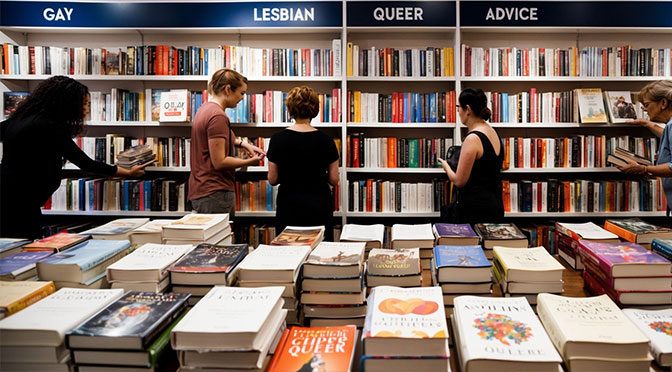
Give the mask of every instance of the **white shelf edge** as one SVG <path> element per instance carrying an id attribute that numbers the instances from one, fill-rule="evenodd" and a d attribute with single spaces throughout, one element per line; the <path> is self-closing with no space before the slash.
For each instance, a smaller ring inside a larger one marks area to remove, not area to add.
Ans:
<path id="1" fill-rule="evenodd" d="M 513 128 L 524 129 L 547 128 L 555 129 L 556 128 L 619 128 L 628 127 L 633 128 L 633 125 L 624 123 L 593 124 L 589 123 L 584 124 L 572 122 L 573 123 L 488 123 L 494 128 Z M 464 125 L 460 123 L 459 128 L 464 129 L 468 128 Z"/>
<path id="2" fill-rule="evenodd" d="M 87 81 L 184 81 L 207 82 L 211 78 L 207 75 L 64 75 L 76 80 Z M 278 81 L 282 82 L 289 81 L 316 82 L 340 82 L 342 77 L 324 76 L 251 76 L 246 78 L 251 82 L 267 82 Z M 10 75 L 4 74 L 0 76 L 0 80 L 38 81 L 47 79 L 56 75 Z"/>
<path id="3" fill-rule="evenodd" d="M 456 81 L 458 77 L 454 76 L 435 77 L 419 76 L 396 76 L 392 77 L 382 76 L 347 76 L 345 81 L 354 81 L 352 82 L 361 81 L 390 82 L 400 81 L 401 82 L 414 82 L 418 83 L 427 82 L 437 82 Z"/>
<path id="4" fill-rule="evenodd" d="M 514 33 L 595 33 L 644 33 L 649 32 L 653 33 L 668 32 L 672 32 L 672 29 L 665 27 L 599 27 L 555 26 L 480 26 L 461 26 L 459 31 L 468 33 L 473 32 L 491 32 Z"/>
<path id="5" fill-rule="evenodd" d="M 500 171 L 503 173 L 515 174 L 544 173 L 616 173 L 620 172 L 617 168 L 613 167 L 593 168 L 589 168 L 569 167 L 567 168 L 512 168 L 505 170 Z"/>
<path id="6" fill-rule="evenodd" d="M 347 122 L 346 126 L 350 128 L 406 128 L 410 129 L 417 128 L 454 128 L 456 124 L 454 123 L 444 123 L 440 122 L 432 123 L 419 122 L 415 123 L 408 123 L 368 122 L 364 122 L 360 123 L 356 122 Z"/>
<path id="7" fill-rule="evenodd" d="M 85 126 L 94 127 L 106 127 L 110 126 L 129 127 L 191 127 L 191 122 L 176 122 L 172 123 L 170 122 L 146 121 L 88 121 L 84 123 Z"/>
<path id="8" fill-rule="evenodd" d="M 612 212 L 506 212 L 504 217 L 532 217 L 536 218 L 543 217 L 656 217 L 660 216 L 662 217 L 666 215 L 666 211 L 650 211 L 630 212 L 614 211 Z"/>
<path id="9" fill-rule="evenodd" d="M 236 210 L 234 219 L 237 217 L 274 217 L 275 215 L 275 211 L 237 211 Z M 334 217 L 341 217 L 343 212 L 337 211 L 336 210 L 333 214 Z"/>
<path id="10" fill-rule="evenodd" d="M 349 211 L 345 213 L 347 217 L 409 217 L 439 217 L 441 212 L 355 212 Z"/>
<path id="11" fill-rule="evenodd" d="M 232 123 L 231 126 L 235 128 L 285 128 L 295 124 L 292 122 L 281 122 L 279 123 Z M 335 122 L 328 123 L 316 122 L 311 124 L 312 126 L 318 128 L 341 128 L 341 122 L 333 123 Z"/>
<path id="12" fill-rule="evenodd" d="M 345 169 L 349 173 L 383 173 L 406 174 L 416 174 L 420 173 L 437 174 L 445 173 L 442 168 L 366 168 L 368 167 L 360 168 L 354 168 L 350 167 Z"/>
<path id="13" fill-rule="evenodd" d="M 83 216 L 153 216 L 160 217 L 167 216 L 180 217 L 190 213 L 186 211 L 127 211 L 107 210 L 103 211 L 97 210 L 91 211 L 69 210 L 54 210 L 42 209 L 42 213 L 45 215 L 60 215 Z"/>
<path id="14" fill-rule="evenodd" d="M 464 77 L 459 77 L 460 81 L 475 82 L 551 82 L 574 81 L 598 81 L 607 82 L 612 81 L 616 82 L 629 81 L 654 81 L 671 78 L 668 76 L 609 76 L 594 77 L 572 76 L 533 77 L 527 76 L 466 76 Z"/>
<path id="15" fill-rule="evenodd" d="M 383 26 L 374 27 L 362 26 L 348 26 L 347 29 L 348 33 L 375 33 L 398 32 L 430 32 L 434 33 L 443 31 L 446 32 L 452 32 L 456 31 L 457 27 L 453 26 Z"/>

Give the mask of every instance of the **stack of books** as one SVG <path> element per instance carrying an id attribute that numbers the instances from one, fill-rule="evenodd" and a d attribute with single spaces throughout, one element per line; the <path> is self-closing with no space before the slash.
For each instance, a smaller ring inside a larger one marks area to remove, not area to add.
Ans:
<path id="1" fill-rule="evenodd" d="M 4 238 L 0 238 L 0 259 L 14 254 L 22 251 L 22 246 L 23 246 L 31 242 L 31 240 L 25 239 Z"/>
<path id="2" fill-rule="evenodd" d="M 435 279 L 442 291 L 445 308 L 446 317 L 453 313 L 454 306 L 454 299 L 458 296 L 466 294 L 470 294 L 480 296 L 491 296 L 492 292 L 492 265 L 485 255 L 483 249 L 478 245 L 454 246 L 438 245 L 434 248 L 435 266 L 434 271 L 436 276 Z"/>
<path id="3" fill-rule="evenodd" d="M 38 277 L 44 281 L 53 281 L 57 289 L 68 287 L 73 288 L 103 289 L 109 287 L 106 278 L 106 268 L 128 254 L 130 250 L 130 244 L 128 240 L 103 240 L 91 239 L 65 251 L 54 254 L 43 260 L 36 263 Z"/>
<path id="4" fill-rule="evenodd" d="M 616 147 L 612 153 L 607 156 L 607 162 L 608 162 L 617 166 L 623 166 L 628 164 L 628 161 L 634 162 L 641 165 L 648 166 L 653 165 L 650 159 L 640 156 L 624 148 L 620 147 Z"/>
<path id="5" fill-rule="evenodd" d="M 493 247 L 497 246 L 515 248 L 528 248 L 529 244 L 528 240 L 526 237 L 515 224 L 509 223 L 497 224 L 489 223 L 474 224 L 474 229 L 481 239 L 481 245 L 483 246 L 485 254 L 488 259 L 494 259 Z"/>
<path id="6" fill-rule="evenodd" d="M 75 328 L 69 331 L 66 336 L 66 344 L 71 353 L 75 366 L 81 372 L 122 370 L 135 368 L 148 371 L 159 371 L 161 363 L 170 364 L 166 361 L 176 357 L 170 348 L 169 344 L 171 331 L 176 324 L 176 320 L 183 316 L 186 308 L 188 295 L 172 293 L 160 294 L 130 291 Z"/>
<path id="7" fill-rule="evenodd" d="M 420 252 L 420 248 L 398 248 L 396 249 L 372 249 L 367 260 L 366 271 L 366 283 L 369 290 L 375 287 L 380 286 L 418 287 L 423 285 L 422 269 L 419 256 Z"/>
<path id="8" fill-rule="evenodd" d="M 287 226 L 284 230 L 271 241 L 270 245 L 287 246 L 309 246 L 311 250 L 313 249 L 323 240 L 325 228 L 324 226 L 311 226 L 307 227 L 299 226 Z"/>
<path id="9" fill-rule="evenodd" d="M 188 304 L 193 305 L 197 302 L 216 285 L 233 286 L 237 278 L 237 272 L 239 264 L 248 253 L 250 248 L 245 244 L 227 245 L 217 245 L 206 243 L 202 243 L 186 254 L 169 269 L 171 283 L 173 292 L 192 294 Z"/>
<path id="10" fill-rule="evenodd" d="M 293 246 L 272 246 L 261 244 L 239 263 L 238 278 L 238 287 L 255 288 L 269 286 L 277 286 L 282 287 L 283 309 L 287 309 L 287 323 L 294 324 L 302 324 L 302 318 L 298 298 L 297 298 L 300 270 L 311 250 L 310 246 L 305 245 Z"/>
<path id="11" fill-rule="evenodd" d="M 59 371 L 68 372 L 73 371 L 69 353 L 65 346 L 64 339 L 65 333 L 123 295 L 123 290 L 119 289 L 95 290 L 72 288 L 64 288 L 14 315 L 0 320 L 0 369 L 4 371 Z"/>
<path id="12" fill-rule="evenodd" d="M 381 248 L 383 247 L 385 232 L 385 226 L 381 224 L 367 225 L 345 224 L 342 229 L 339 240 L 342 242 L 366 242 L 364 259 L 368 258 L 368 255 L 371 249 L 376 248 Z"/>
<path id="13" fill-rule="evenodd" d="M 419 256 L 421 260 L 422 269 L 427 270 L 428 276 L 432 267 L 433 251 L 435 238 L 431 224 L 403 225 L 405 224 L 393 224 L 391 231 L 391 248 L 420 248 Z"/>
<path id="14" fill-rule="evenodd" d="M 149 222 L 149 218 L 126 218 L 124 219 L 117 219 L 100 226 L 87 230 L 82 233 L 84 235 L 91 235 L 94 239 L 115 240 L 129 240 L 129 237 L 132 231 L 144 225 Z"/>
<path id="15" fill-rule="evenodd" d="M 654 238 L 665 239 L 672 238 L 672 229 L 667 228 L 655 225 L 645 222 L 638 218 L 636 218 L 619 220 L 611 219 L 605 221 L 604 229 L 617 235 L 623 240 L 641 245 L 649 249 Z"/>
<path id="16" fill-rule="evenodd" d="M 624 314 L 608 296 L 588 297 L 583 298 L 567 297 L 544 293 L 539 295 L 537 309 L 539 318 L 546 329 L 554 344 L 564 360 L 569 372 L 616 371 L 648 372 L 651 360 L 648 351 L 649 340 Z"/>
<path id="17" fill-rule="evenodd" d="M 563 284 L 562 275 L 565 268 L 543 247 L 538 247 L 526 249 L 495 247 L 494 252 L 495 258 L 493 262 L 495 276 L 501 287 L 502 294 L 506 297 L 512 297 L 525 296 L 530 304 L 536 305 L 538 293 L 563 293 Z"/>
<path id="18" fill-rule="evenodd" d="M 7 317 L 37 302 L 55 292 L 55 287 L 52 281 L 41 282 L 37 281 L 0 281 L 0 319 Z"/>
<path id="19" fill-rule="evenodd" d="M 231 228 L 229 222 L 229 214 L 201 214 L 191 213 L 169 224 L 162 226 L 163 230 L 162 240 L 164 244 L 176 245 L 191 244 L 195 246 L 201 243 L 218 244 L 231 244 L 232 240 L 231 233 Z"/>
<path id="20" fill-rule="evenodd" d="M 116 165 L 128 169 L 133 167 L 137 165 L 142 165 L 151 161 L 155 160 L 156 157 L 152 150 L 151 146 L 144 144 L 140 144 L 142 145 L 137 145 L 120 152 L 117 154 Z"/>
<path id="21" fill-rule="evenodd" d="M 110 283 L 112 288 L 122 288 L 126 291 L 131 291 L 161 293 L 167 290 L 170 283 L 168 268 L 194 248 L 190 245 L 165 245 L 152 243 L 148 243 L 138 248 L 127 256 L 107 267 L 106 274 L 107 282 Z"/>
<path id="22" fill-rule="evenodd" d="M 0 280 L 7 281 L 37 280 L 37 274 L 36 263 L 52 255 L 53 251 L 49 250 L 47 251 L 22 251 L 0 259 Z"/>
<path id="23" fill-rule="evenodd" d="M 607 243 L 612 242 L 621 242 L 617 235 L 602 228 L 591 222 L 583 223 L 564 223 L 556 222 L 555 236 L 558 255 L 571 267 L 576 270 L 583 270 L 584 268 L 581 257 L 579 253 L 579 240 L 585 240 L 603 242 Z"/>
<path id="24" fill-rule="evenodd" d="M 267 372 L 306 371 L 327 371 L 350 372 L 352 367 L 357 341 L 357 328 L 352 325 L 337 327 L 298 327 L 294 326 L 284 331 L 280 342 L 271 361 Z"/>
<path id="25" fill-rule="evenodd" d="M 367 301 L 369 305 L 362 337 L 362 370 L 369 371 L 450 371 L 449 335 L 443 305 L 441 290 L 437 287 L 405 288 L 383 286 L 374 288 Z"/>
<path id="26" fill-rule="evenodd" d="M 282 296 L 284 287 L 241 288 L 236 287 L 215 286 L 201 301 L 193 307 L 171 332 L 171 344 L 173 349 L 177 350 L 181 369 L 187 370 L 193 368 L 218 368 L 221 372 L 230 369 L 256 371 L 265 371 L 269 360 L 267 356 L 270 350 L 274 350 L 284 330 L 287 310 L 282 309 L 283 303 Z"/>
<path id="27" fill-rule="evenodd" d="M 303 265 L 303 271 L 301 304 L 303 308 L 305 317 L 309 319 L 310 326 L 338 326 L 351 324 L 362 328 L 366 311 L 364 277 L 364 259 L 365 243 L 322 242 L 312 251 Z"/>
<path id="28" fill-rule="evenodd" d="M 585 269 L 583 275 L 585 287 L 592 293 L 596 295 L 607 294 L 620 306 L 641 305 L 672 305 L 672 276 L 671 272 L 672 265 L 670 261 L 643 247 L 633 243 L 602 243 L 586 241 L 581 241 L 579 250 Z"/>
<path id="29" fill-rule="evenodd" d="M 672 323 L 672 308 L 660 310 L 624 309 L 623 312 L 649 339 L 649 349 L 654 358 L 659 365 L 665 367 L 672 367 L 672 342 L 670 342 L 671 333 L 670 326 Z"/>
<path id="30" fill-rule="evenodd" d="M 672 261 L 672 239 L 654 238 L 651 244 L 651 249 L 652 251 L 669 260 Z"/>
<path id="31" fill-rule="evenodd" d="M 132 247 L 136 248 L 148 243 L 161 244 L 163 243 L 162 235 L 163 231 L 163 227 L 176 221 L 175 220 L 161 219 L 152 220 L 132 231 L 129 236 Z"/>
<path id="32" fill-rule="evenodd" d="M 488 298 L 469 296 L 461 296 L 456 299 L 454 314 L 452 319 L 455 341 L 461 371 L 466 372 L 482 371 L 517 372 L 521 371 L 552 372 L 562 371 L 562 359 L 556 350 L 547 333 L 525 298 Z"/>
<path id="33" fill-rule="evenodd" d="M 91 238 L 91 236 L 64 232 L 61 232 L 42 239 L 37 240 L 22 247 L 22 251 L 50 251 L 56 253 L 70 248 L 82 242 Z"/>
<path id="34" fill-rule="evenodd" d="M 436 240 L 435 245 L 447 245 L 468 246 L 479 245 L 480 239 L 469 224 L 459 224 L 437 223 L 433 225 L 433 232 Z"/>

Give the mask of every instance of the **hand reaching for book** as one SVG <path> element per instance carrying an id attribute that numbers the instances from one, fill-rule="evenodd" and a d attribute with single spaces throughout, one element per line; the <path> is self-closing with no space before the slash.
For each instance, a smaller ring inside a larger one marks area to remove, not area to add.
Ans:
<path id="1" fill-rule="evenodd" d="M 116 176 L 127 177 L 132 177 L 136 178 L 141 176 L 145 174 L 145 167 L 155 162 L 155 159 L 142 164 L 136 165 L 130 168 L 124 168 L 117 165 L 117 171 Z"/>
<path id="2" fill-rule="evenodd" d="M 629 159 L 622 159 L 627 162 L 627 164 L 623 166 L 618 166 L 617 168 L 624 173 L 628 174 L 643 175 L 648 174 L 647 167 L 639 164 Z"/>

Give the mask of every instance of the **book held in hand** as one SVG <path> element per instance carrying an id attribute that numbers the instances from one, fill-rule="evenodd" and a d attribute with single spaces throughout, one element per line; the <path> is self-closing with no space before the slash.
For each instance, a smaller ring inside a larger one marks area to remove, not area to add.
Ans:
<path id="1" fill-rule="evenodd" d="M 118 153 L 115 165 L 128 169 L 132 168 L 137 165 L 142 165 L 156 159 L 156 155 L 152 151 L 152 149 L 149 145 L 143 144 L 134 146 L 127 149 Z"/>

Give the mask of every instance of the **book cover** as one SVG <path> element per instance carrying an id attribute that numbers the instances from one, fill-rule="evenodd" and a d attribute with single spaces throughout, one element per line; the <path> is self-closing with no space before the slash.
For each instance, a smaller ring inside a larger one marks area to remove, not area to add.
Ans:
<path id="1" fill-rule="evenodd" d="M 324 230 L 324 226 L 303 227 L 287 226 L 284 230 L 271 241 L 271 245 L 290 246 L 300 246 L 304 245 L 309 246 L 315 246 L 322 238 Z"/>
<path id="2" fill-rule="evenodd" d="M 248 249 L 247 244 L 221 245 L 202 243 L 188 253 L 171 268 L 170 271 L 179 272 L 204 273 L 224 272 L 230 273 L 237 264 L 247 255 Z"/>
<path id="3" fill-rule="evenodd" d="M 102 347 L 115 349 L 126 348 L 118 343 L 120 338 L 134 338 L 138 339 L 136 347 L 141 350 L 146 348 L 166 325 L 167 325 L 186 308 L 189 294 L 177 293 L 156 294 L 156 293 L 130 291 L 120 298 L 106 307 L 76 328 L 67 333 L 68 348 L 98 348 Z M 103 345 L 93 345 L 90 339 L 92 337 L 107 337 L 109 341 Z"/>
<path id="4" fill-rule="evenodd" d="M 350 224 L 345 224 L 341 232 L 340 239 L 342 241 L 358 241 L 365 242 L 374 241 L 378 242 L 382 245 L 384 237 L 385 226 L 381 224 L 366 225 Z"/>
<path id="5" fill-rule="evenodd" d="M 593 89 L 575 89 L 578 97 L 578 104 L 581 123 L 607 123 L 606 111 L 605 111 L 602 93 L 601 89 L 597 88 Z"/>
<path id="6" fill-rule="evenodd" d="M 15 313 L 37 302 L 55 292 L 55 287 L 53 282 L 49 281 L 0 281 L 0 310 L 2 317 L 6 317 Z"/>
<path id="7" fill-rule="evenodd" d="M 254 270 L 258 271 L 267 270 L 297 270 L 305 260 L 310 252 L 310 247 L 302 245 L 298 246 L 273 246 L 261 244 L 239 264 L 240 270 Z"/>
<path id="8" fill-rule="evenodd" d="M 111 235 L 124 234 L 129 232 L 145 224 L 149 221 L 149 218 L 127 218 L 123 219 L 119 219 L 109 222 L 105 224 L 86 231 L 81 234 L 98 235 Z"/>
<path id="9" fill-rule="evenodd" d="M 268 370 L 270 372 L 301 371 L 325 371 L 343 372 L 350 371 L 355 349 L 356 341 L 355 337 L 357 328 L 353 325 L 338 327 L 292 327 L 284 331 L 282 338 L 275 352 Z"/>
<path id="10" fill-rule="evenodd" d="M 160 121 L 161 99 L 161 93 L 170 91 L 166 89 L 151 89 L 151 121 L 157 122 Z"/>
<path id="11" fill-rule="evenodd" d="M 75 265 L 79 267 L 82 272 L 86 271 L 104 262 L 110 258 L 130 248 L 130 243 L 126 240 L 89 240 L 81 244 L 68 250 L 54 254 L 44 260 L 37 263 L 38 273 L 43 265 Z"/>
<path id="12" fill-rule="evenodd" d="M 478 236 L 469 224 L 460 224 L 438 223 L 434 223 L 433 228 L 435 233 L 438 238 L 445 237 L 477 238 Z"/>
<path id="13" fill-rule="evenodd" d="M 163 230 L 163 226 L 165 226 L 173 223 L 176 220 L 162 219 L 155 219 L 157 220 L 152 220 L 134 230 L 133 230 L 132 234 L 141 234 L 145 233 L 150 234 L 157 233 L 161 234 Z"/>
<path id="14" fill-rule="evenodd" d="M 0 256 L 12 250 L 25 245 L 31 242 L 30 240 L 24 239 L 2 238 L 0 238 Z"/>
<path id="15" fill-rule="evenodd" d="M 668 260 L 653 252 L 637 244 L 628 242 L 618 243 L 604 243 L 592 241 L 579 241 L 579 253 L 584 261 L 590 261 L 597 265 L 600 269 L 612 277 L 627 276 L 644 276 L 669 275 L 672 267 L 672 263 Z"/>
<path id="16" fill-rule="evenodd" d="M 477 245 L 463 246 L 451 246 L 437 245 L 434 249 L 435 268 L 450 267 L 491 267 L 492 265 L 486 257 L 481 247 Z"/>
<path id="17" fill-rule="evenodd" d="M 611 240 L 620 241 L 617 235 L 602 228 L 592 222 L 582 223 L 574 223 L 556 222 L 556 231 L 577 240 Z"/>
<path id="18" fill-rule="evenodd" d="M 149 243 L 142 246 L 120 260 L 107 267 L 107 277 L 109 282 L 115 282 L 115 271 L 145 271 L 149 270 L 156 271 L 159 275 L 153 278 L 158 281 L 167 275 L 167 268 L 172 264 L 183 256 L 194 247 L 191 245 L 168 245 Z"/>
<path id="19" fill-rule="evenodd" d="M 171 238 L 176 239 L 197 239 L 206 240 L 214 235 L 218 232 L 227 228 L 229 223 L 229 214 L 200 214 L 192 213 L 181 218 L 168 225 L 163 226 L 163 239 Z"/>
<path id="20" fill-rule="evenodd" d="M 18 91 L 7 91 L 3 93 L 3 111 L 4 115 L 3 118 L 6 119 L 10 116 L 15 112 L 17 107 L 28 98 L 30 92 Z"/>
<path id="21" fill-rule="evenodd" d="M 61 232 L 30 243 L 23 247 L 24 251 L 35 250 L 50 250 L 56 252 L 66 249 L 90 238 L 90 237 L 87 233 L 79 234 L 74 234 L 65 232 Z"/>
<path id="22" fill-rule="evenodd" d="M 511 223 L 498 224 L 490 223 L 483 223 L 481 224 L 476 224 L 475 229 L 484 240 L 505 240 L 522 239 L 526 239 L 525 235 L 517 228 L 517 226 Z"/>
<path id="23" fill-rule="evenodd" d="M 662 362 L 663 354 L 672 354 L 672 308 L 660 310 L 646 310 L 630 308 L 631 309 L 623 309 L 623 313 L 639 328 L 650 341 L 650 349 L 656 360 L 661 365 L 666 366 L 670 366 L 670 361 Z"/>
<path id="24" fill-rule="evenodd" d="M 418 224 L 414 225 L 402 224 L 393 224 L 391 232 L 391 241 L 402 240 L 415 240 L 413 241 L 422 240 L 434 240 L 434 236 L 432 228 L 432 225 L 428 223 L 429 224 Z"/>
<path id="25" fill-rule="evenodd" d="M 365 247 L 365 243 L 351 243 L 329 242 L 321 242 L 309 255 L 304 264 L 316 265 L 335 266 L 344 266 L 361 265 L 363 262 L 363 256 Z"/>
<path id="26" fill-rule="evenodd" d="M 651 248 L 652 251 L 669 260 L 672 261 L 672 239 L 653 238 Z"/>
<path id="27" fill-rule="evenodd" d="M 604 226 L 605 230 L 612 232 L 625 240 L 634 243 L 650 243 L 654 237 L 663 238 L 668 238 L 672 237 L 672 229 L 659 226 L 648 223 L 638 218 L 632 218 L 630 219 L 612 219 L 606 220 Z M 648 236 L 648 239 L 645 239 L 644 235 Z"/>
<path id="28" fill-rule="evenodd" d="M 454 313 L 456 332 L 459 336 L 459 342 L 457 346 L 460 350 L 463 370 L 470 361 L 479 359 L 509 361 L 540 362 L 561 363 L 562 361 L 545 330 L 526 299 L 522 297 L 494 298 L 471 296 L 461 296 L 454 299 Z M 535 369 L 530 365 L 530 370 Z"/>
<path id="29" fill-rule="evenodd" d="M 607 110 L 612 123 L 625 123 L 627 120 L 636 119 L 637 117 L 635 106 L 632 101 L 632 97 L 630 91 L 605 91 L 604 94 Z"/>
<path id="30" fill-rule="evenodd" d="M 396 276 L 417 275 L 421 273 L 421 265 L 419 255 L 419 248 L 400 248 L 396 249 L 372 249 L 369 253 L 367 264 L 367 274 L 379 276 Z"/>
<path id="31" fill-rule="evenodd" d="M 36 263 L 48 257 L 54 253 L 50 250 L 48 251 L 26 251 L 17 253 L 4 258 L 0 259 L 0 276 L 10 275 L 10 274 L 14 273 L 18 275 L 20 270 L 22 272 L 31 268 L 34 268 Z"/>
<path id="32" fill-rule="evenodd" d="M 507 281 L 516 281 L 509 277 L 510 271 L 545 272 L 557 272 L 557 279 L 561 280 L 562 272 L 565 268 L 543 247 L 535 247 L 527 249 L 510 248 L 502 247 L 494 247 L 494 254 L 498 263 L 500 263 L 505 272 L 505 277 Z"/>
<path id="33" fill-rule="evenodd" d="M 184 122 L 188 121 L 189 91 L 185 89 L 181 89 L 177 90 L 172 90 L 165 92 L 161 92 L 160 97 L 160 105 L 159 122 Z"/>

